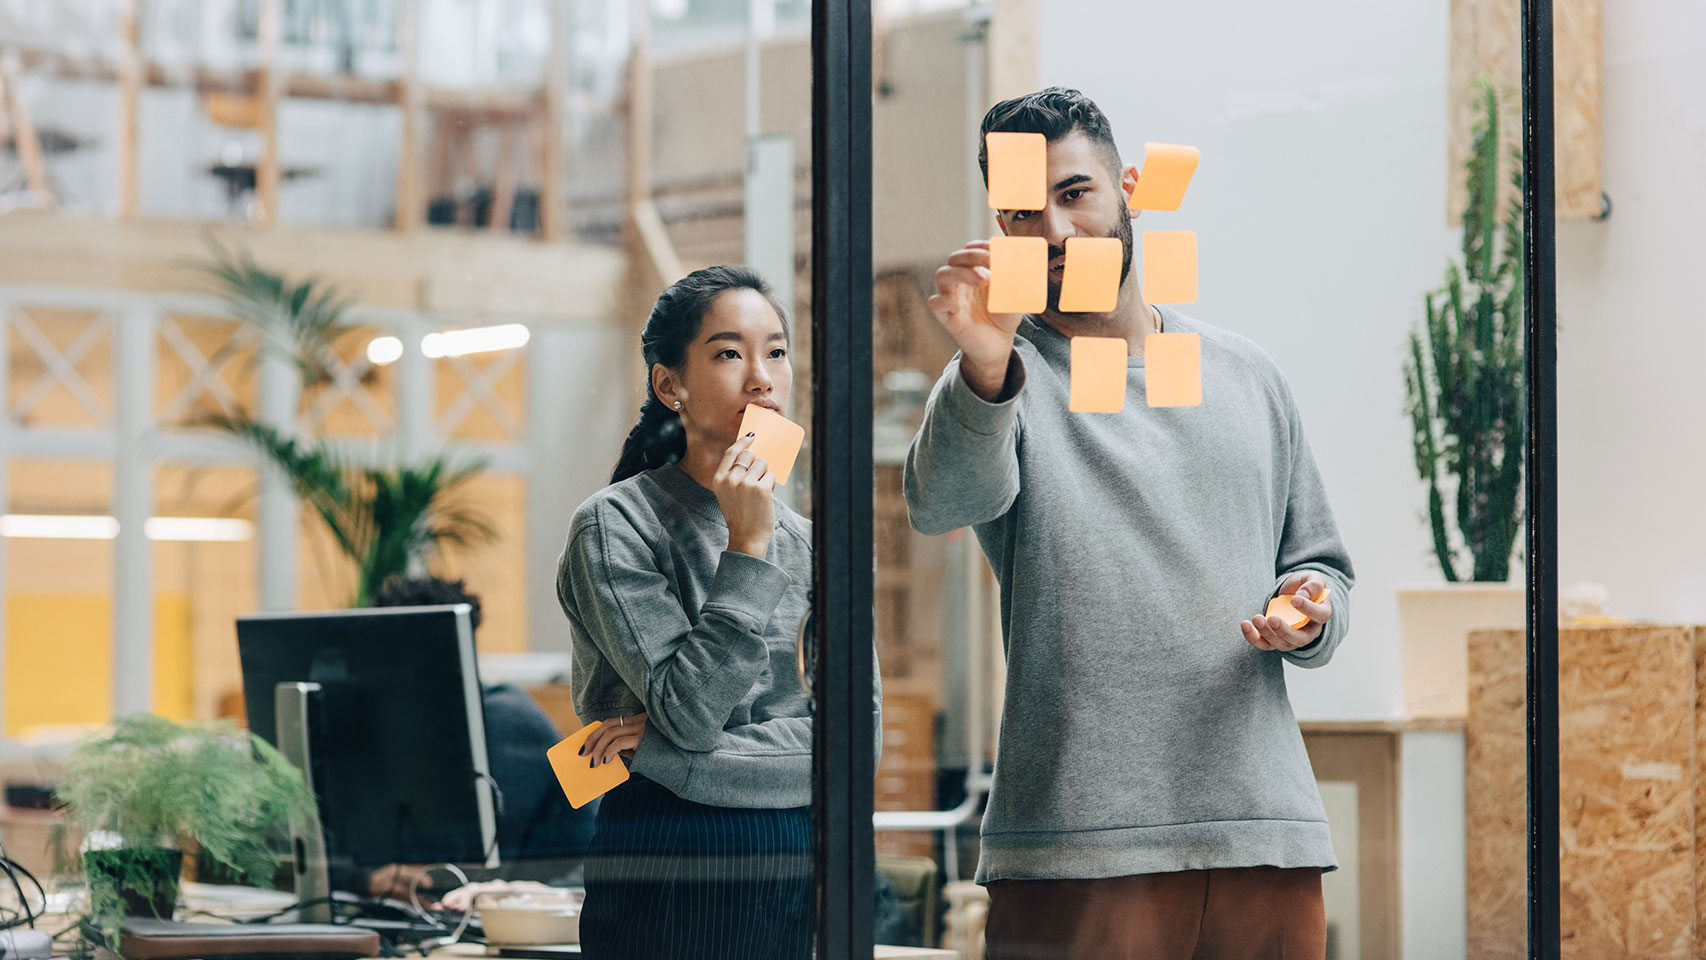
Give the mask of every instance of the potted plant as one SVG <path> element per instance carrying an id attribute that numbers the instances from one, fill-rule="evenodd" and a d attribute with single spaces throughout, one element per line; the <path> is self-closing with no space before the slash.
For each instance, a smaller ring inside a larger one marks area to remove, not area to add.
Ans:
<path id="1" fill-rule="evenodd" d="M 1522 160 L 1519 151 L 1505 157 L 1501 149 L 1499 100 L 1492 83 L 1484 78 L 1475 85 L 1476 119 L 1467 171 L 1468 201 L 1463 218 L 1461 260 L 1448 263 L 1444 286 L 1425 295 L 1425 321 L 1411 333 L 1404 369 L 1406 408 L 1412 425 L 1415 465 L 1428 490 L 1427 516 L 1435 559 L 1448 586 L 1399 590 L 1407 713 L 1462 716 L 1467 710 L 1466 632 L 1476 628 L 1523 623 L 1524 591 L 1508 583 L 1517 534 L 1522 530 L 1525 420 Z"/>
<path id="2" fill-rule="evenodd" d="M 67 758 L 56 793 L 66 816 L 55 837 L 60 871 L 86 874 L 90 892 L 89 923 L 106 943 L 115 943 L 120 923 L 128 916 L 172 917 L 185 851 L 228 870 L 237 881 L 271 887 L 294 818 L 306 824 L 315 816 L 315 805 L 302 774 L 271 746 L 228 723 L 184 725 L 151 714 L 134 714 L 116 720 L 110 730 L 81 741 Z M 70 848 L 66 838 L 80 833 L 88 837 L 79 850 Z"/>
<path id="3" fill-rule="evenodd" d="M 382 586 L 393 577 L 425 577 L 444 545 L 471 546 L 493 540 L 496 533 L 480 512 L 456 499 L 456 492 L 485 469 L 483 461 L 455 464 L 443 456 L 432 457 L 417 465 L 380 468 L 351 466 L 330 445 L 312 440 L 291 438 L 245 416 L 207 415 L 194 423 L 228 433 L 259 451 L 283 472 L 304 504 L 325 526 L 342 554 L 357 567 L 351 606 L 368 607 Z"/>
<path id="4" fill-rule="evenodd" d="M 441 454 L 410 464 L 356 466 L 331 443 L 316 437 L 293 436 L 240 410 L 198 413 L 184 425 L 224 433 L 260 453 L 291 485 L 300 500 L 325 527 L 338 549 L 356 567 L 350 606 L 366 607 L 390 578 L 426 576 L 446 546 L 472 547 L 495 539 L 496 532 L 481 512 L 456 498 L 456 492 L 480 474 L 488 464 L 479 460 L 455 462 Z M 287 359 L 294 367 L 304 389 L 317 389 L 333 383 L 339 341 L 354 329 L 344 318 L 354 300 L 323 280 L 312 277 L 296 282 L 263 267 L 246 251 L 231 252 L 210 239 L 213 258 L 194 266 L 211 280 L 230 313 L 255 331 L 262 351 Z"/>

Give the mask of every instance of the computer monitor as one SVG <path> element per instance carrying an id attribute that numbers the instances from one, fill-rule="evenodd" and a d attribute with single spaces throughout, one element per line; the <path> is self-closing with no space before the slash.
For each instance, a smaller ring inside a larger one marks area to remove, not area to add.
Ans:
<path id="1" fill-rule="evenodd" d="M 486 746 L 481 692 L 468 604 L 252 615 L 236 620 L 249 729 L 303 766 L 317 799 L 322 830 L 318 836 L 299 836 L 294 840 L 298 899 L 311 900 L 328 896 L 326 876 L 364 878 L 369 870 L 389 864 L 498 864 L 496 818 Z M 329 918 L 329 909 L 304 911 L 304 919 Z"/>

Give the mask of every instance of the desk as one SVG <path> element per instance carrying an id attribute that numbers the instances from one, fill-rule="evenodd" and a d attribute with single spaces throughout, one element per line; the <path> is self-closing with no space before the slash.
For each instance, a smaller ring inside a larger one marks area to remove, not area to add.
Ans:
<path id="1" fill-rule="evenodd" d="M 960 954 L 955 951 L 914 947 L 876 945 L 873 960 L 959 960 Z M 432 952 L 432 956 L 473 958 L 487 956 L 484 946 L 469 944 L 459 944 Z"/>
<path id="2" fill-rule="evenodd" d="M 916 947 L 877 945 L 874 951 L 873 960 L 960 960 L 961 955 L 956 951 Z M 431 957 L 452 957 L 469 959 L 488 957 L 486 947 L 476 944 L 456 944 L 432 952 Z M 38 925 L 51 930 L 61 929 L 71 922 L 70 916 L 62 913 L 38 919 Z M 114 954 L 98 948 L 95 952 L 96 960 L 120 960 Z"/>

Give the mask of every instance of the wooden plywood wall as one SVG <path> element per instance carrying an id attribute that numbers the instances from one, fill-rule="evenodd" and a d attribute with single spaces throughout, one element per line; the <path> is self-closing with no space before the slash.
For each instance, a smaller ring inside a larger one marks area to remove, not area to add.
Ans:
<path id="1" fill-rule="evenodd" d="M 1699 748 L 1706 737 L 1695 677 L 1706 674 L 1706 630 L 1680 626 L 1635 625 L 1609 628 L 1570 628 L 1559 631 L 1560 785 L 1563 956 L 1566 960 L 1687 959 L 1706 956 L 1696 916 L 1704 897 L 1697 868 L 1706 777 Z M 1528 956 L 1526 929 L 1525 637 L 1522 631 L 1476 631 L 1470 637 L 1470 713 L 1467 726 L 1468 956 L 1472 960 L 1517 960 Z"/>
<path id="2" fill-rule="evenodd" d="M 1554 81 L 1556 152 L 1556 217 L 1561 220 L 1594 218 L 1601 213 L 1602 155 L 1601 146 L 1602 0 L 1558 0 L 1554 4 Z M 1459 225 L 1466 201 L 1464 166 L 1472 147 L 1472 85 L 1483 74 L 1492 78 L 1501 97 L 1501 139 L 1508 151 L 1519 148 L 1521 140 L 1521 0 L 1450 0 L 1449 147 L 1448 221 Z"/>

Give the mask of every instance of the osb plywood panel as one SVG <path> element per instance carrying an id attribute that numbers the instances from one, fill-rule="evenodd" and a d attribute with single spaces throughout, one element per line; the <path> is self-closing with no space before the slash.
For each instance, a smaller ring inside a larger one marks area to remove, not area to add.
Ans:
<path id="1" fill-rule="evenodd" d="M 1560 636 L 1560 769 L 1564 955 L 1583 959 L 1695 957 L 1695 817 L 1696 655 L 1693 631 L 1682 627 L 1625 627 L 1587 630 L 1565 629 Z M 1470 715 L 1468 727 L 1469 941 L 1471 958 L 1505 958 L 1525 955 L 1524 636 L 1519 631 L 1486 631 L 1470 635 Z"/>
<path id="2" fill-rule="evenodd" d="M 1560 219 L 1588 219 L 1601 212 L 1602 155 L 1601 150 L 1602 0 L 1558 0 L 1554 4 L 1554 112 L 1556 164 L 1556 216 Z M 1507 155 L 1521 144 L 1521 35 L 1520 0 L 1450 0 L 1449 158 L 1448 223 L 1459 225 L 1466 201 L 1464 165 L 1472 147 L 1472 89 L 1475 78 L 1484 74 L 1492 78 L 1502 98 L 1501 137 Z M 1501 209 L 1515 189 L 1507 183 L 1502 186 Z"/>
<path id="3" fill-rule="evenodd" d="M 1699 960 L 1706 960 L 1706 776 L 1701 776 L 1700 765 L 1703 746 L 1702 739 L 1706 737 L 1706 627 L 1695 627 L 1694 633 L 1695 681 L 1695 745 L 1696 767 L 1693 786 L 1694 800 L 1695 927 L 1696 933 L 1695 957 Z"/>
<path id="4" fill-rule="evenodd" d="M 1695 690 L 1692 631 L 1684 627 L 1627 627 L 1563 631 L 1560 640 L 1560 756 L 1562 909 L 1565 955 L 1586 958 L 1688 958 L 1693 956 L 1694 925 L 1693 802 Z"/>
<path id="5" fill-rule="evenodd" d="M 1468 718 L 1466 728 L 1467 902 L 1468 957 L 1472 960 L 1515 960 L 1526 957 L 1526 785 L 1524 633 L 1516 630 L 1471 631 L 1468 642 Z"/>

